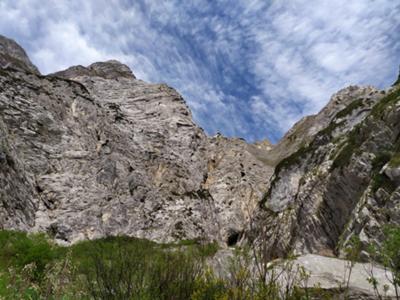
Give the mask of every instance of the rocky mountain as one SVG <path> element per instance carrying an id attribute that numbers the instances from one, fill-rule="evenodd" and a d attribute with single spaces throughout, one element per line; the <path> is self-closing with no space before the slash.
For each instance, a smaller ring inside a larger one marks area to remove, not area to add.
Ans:
<path id="1" fill-rule="evenodd" d="M 184 99 L 173 89 L 164 84 L 150 84 L 137 79 L 128 67 L 116 61 L 98 62 L 87 67 L 77 66 L 50 75 L 42 76 L 19 45 L 4 37 L 0 37 L 0 184 L 0 227 L 47 232 L 60 243 L 73 243 L 79 240 L 121 234 L 165 242 L 193 239 L 216 241 L 224 247 L 255 240 L 266 244 L 271 257 L 281 257 L 288 253 L 339 255 L 351 236 L 358 235 L 364 243 L 380 241 L 382 225 L 390 223 L 400 224 L 400 141 L 400 93 L 398 84 L 383 91 L 370 87 L 350 86 L 333 95 L 328 105 L 317 114 L 300 120 L 275 146 L 266 141 L 250 144 L 241 139 L 220 136 L 209 137 L 194 122 Z"/>
<path id="2" fill-rule="evenodd" d="M 290 253 L 300 254 L 315 253 L 327 255 L 340 255 L 351 236 L 358 235 L 366 248 L 369 242 L 379 243 L 382 239 L 382 229 L 385 224 L 400 224 L 400 162 L 399 158 L 400 144 L 400 90 L 398 85 L 384 90 L 378 90 L 372 87 L 362 87 L 351 86 L 334 95 L 326 107 L 317 115 L 304 119 L 297 124 L 272 151 L 276 157 L 280 148 L 285 147 L 290 155 L 280 160 L 276 166 L 267 191 L 256 215 L 258 231 L 263 232 L 261 240 L 269 244 L 270 254 L 274 258 Z"/>
<path id="3" fill-rule="evenodd" d="M 149 84 L 137 79 L 128 67 L 116 61 L 99 62 L 86 67 L 78 66 L 47 76 L 40 75 L 24 52 L 16 43 L 2 36 L 0 41 L 3 66 L 0 70 L 0 147 L 0 180 L 1 184 L 0 227 L 34 231 L 45 231 L 61 243 L 68 243 L 110 235 L 124 234 L 164 242 L 192 239 L 216 240 L 221 244 L 232 244 L 238 241 L 253 211 L 262 196 L 273 168 L 262 160 L 263 151 L 259 146 L 246 144 L 243 140 L 226 138 L 218 136 L 210 138 L 193 122 L 190 111 L 182 97 L 173 89 L 164 84 Z"/>

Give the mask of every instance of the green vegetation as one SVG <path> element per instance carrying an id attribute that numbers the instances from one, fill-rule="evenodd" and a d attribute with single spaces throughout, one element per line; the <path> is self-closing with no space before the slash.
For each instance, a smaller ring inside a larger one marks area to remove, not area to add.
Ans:
<path id="1" fill-rule="evenodd" d="M 271 194 L 271 192 L 276 183 L 280 178 L 279 176 L 280 172 L 284 169 L 286 169 L 293 165 L 299 164 L 300 163 L 302 158 L 304 158 L 307 154 L 308 153 L 312 153 L 309 151 L 312 151 L 311 145 L 307 146 L 303 146 L 298 150 L 294 153 L 280 161 L 276 167 L 274 172 L 275 176 L 270 185 L 270 186 L 269 190 L 265 193 L 261 201 L 260 202 L 260 207 L 264 206 Z"/>
<path id="2" fill-rule="evenodd" d="M 358 124 L 349 134 L 347 140 L 347 142 L 336 157 L 332 164 L 332 170 L 342 167 L 348 164 L 353 154 L 360 146 L 363 140 L 363 129 L 362 124 Z"/>
<path id="3" fill-rule="evenodd" d="M 155 299 L 172 300 L 209 300 L 282 299 L 309 299 L 308 292 L 298 286 L 305 286 L 303 282 L 308 276 L 305 271 L 297 266 L 290 260 L 280 265 L 289 280 L 284 287 L 280 285 L 276 274 L 266 281 L 265 273 L 262 280 L 253 274 L 250 268 L 251 250 L 237 249 L 236 253 L 228 262 L 226 278 L 217 276 L 206 263 L 208 258 L 218 250 L 218 245 L 214 243 L 203 245 L 198 240 L 186 240 L 176 244 L 158 244 L 150 241 L 126 237 L 109 237 L 92 241 L 84 241 L 69 247 L 62 247 L 55 244 L 43 234 L 29 234 L 11 231 L 0 231 L 0 295 L 0 299 L 130 299 L 151 300 Z M 264 270 L 273 271 L 272 265 Z"/>
<path id="4" fill-rule="evenodd" d="M 363 99 L 359 99 L 355 100 L 348 105 L 344 109 L 340 111 L 336 114 L 335 119 L 338 118 L 342 118 L 349 115 L 356 109 L 362 106 L 363 106 Z"/>
<path id="5" fill-rule="evenodd" d="M 372 162 L 372 172 L 373 174 L 371 182 L 371 190 L 374 194 L 379 188 L 381 188 L 385 189 L 388 193 L 392 193 L 395 189 L 396 187 L 394 183 L 385 174 L 381 173 L 380 172 L 383 166 L 387 163 L 392 160 L 392 155 L 390 151 L 384 151 L 380 153 L 379 153 Z"/>
<path id="6" fill-rule="evenodd" d="M 390 195 L 396 188 L 396 187 L 395 183 L 392 182 L 389 177 L 388 177 L 384 174 L 382 174 L 378 173 L 374 175 L 372 179 L 371 190 L 374 194 L 379 188 L 382 188 L 388 192 Z"/>
<path id="7" fill-rule="evenodd" d="M 339 153 L 336 157 L 332 165 L 332 169 L 339 168 L 344 166 L 348 164 L 350 160 L 352 155 L 359 149 L 364 140 L 366 130 L 368 130 L 365 125 L 365 121 L 356 126 L 349 134 L 348 136 L 346 145 L 341 149 Z M 374 118 L 381 118 L 383 114 L 387 107 L 394 104 L 400 100 L 400 89 L 397 89 L 383 98 L 372 108 L 371 115 Z M 337 116 L 344 115 L 356 107 L 361 104 L 356 100 L 349 105 L 346 109 L 338 113 Z"/>
<path id="8" fill-rule="evenodd" d="M 387 151 L 383 151 L 379 153 L 378 154 L 372 162 L 372 168 L 374 172 L 379 172 L 385 164 L 391 160 L 392 156 L 391 152 Z"/>
<path id="9" fill-rule="evenodd" d="M 271 261 L 262 243 L 260 248 L 237 248 L 233 256 L 228 259 L 224 276 L 217 276 L 206 263 L 210 250 L 204 251 L 204 246 L 195 241 L 185 241 L 180 244 L 159 244 L 145 240 L 126 237 L 110 237 L 92 241 L 85 241 L 69 247 L 59 247 L 42 234 L 31 234 L 9 231 L 0 231 L 0 299 L 118 299 L 151 300 L 155 299 L 176 300 L 250 300 L 255 299 L 264 300 L 281 299 L 292 300 L 301 299 L 305 300 L 324 295 L 324 299 L 331 299 L 335 296 L 325 292 L 319 286 L 308 286 L 310 275 L 305 269 L 294 263 L 294 257 L 290 256 L 285 260 Z M 370 247 L 371 257 L 382 264 L 394 275 L 389 279 L 396 288 L 400 285 L 400 227 L 387 227 L 384 232 L 386 237 L 380 249 Z M 352 238 L 346 246 L 345 253 L 348 260 L 347 272 L 344 276 L 344 284 L 341 288 L 346 300 L 353 267 L 363 246 L 358 238 Z M 378 283 L 372 272 L 369 281 L 376 290 Z M 252 269 L 252 262 L 256 263 Z M 215 250 L 215 245 L 210 248 Z"/>
<path id="10" fill-rule="evenodd" d="M 400 100 L 400 88 L 396 88 L 396 89 L 380 100 L 373 108 L 371 112 L 371 115 L 376 118 L 381 118 L 384 112 L 387 107 L 394 104 Z"/>
<path id="11" fill-rule="evenodd" d="M 214 243 L 202 245 L 195 241 L 185 241 L 180 244 L 159 244 L 145 240 L 126 237 L 110 237 L 93 241 L 85 241 L 69 247 L 61 247 L 54 244 L 44 234 L 28 234 L 20 232 L 8 231 L 0 231 L 0 288 L 0 299 L 189 299 L 197 288 L 202 276 L 204 261 L 218 250 L 218 246 Z"/>
<path id="12" fill-rule="evenodd" d="M 387 271 L 386 278 L 394 288 L 395 292 L 395 299 L 400 299 L 400 225 L 387 225 L 383 227 L 382 233 L 383 239 L 380 244 L 370 243 L 365 243 L 361 242 L 358 236 L 352 236 L 344 248 L 344 253 L 347 260 L 346 263 L 346 273 L 344 274 L 345 292 L 344 298 L 349 300 L 348 289 L 352 272 L 356 262 L 359 261 L 361 252 L 365 250 L 369 258 L 370 266 L 364 268 L 368 276 L 367 280 L 373 288 L 376 299 L 389 299 L 387 293 L 389 290 L 389 285 L 384 285 L 379 288 L 377 287 L 383 284 L 379 281 L 380 279 L 375 276 L 374 269 L 377 263 L 381 265 Z"/>
<path id="13" fill-rule="evenodd" d="M 400 227 L 391 225 L 385 227 L 383 231 L 385 237 L 383 243 L 379 247 L 375 245 L 369 245 L 368 251 L 370 255 L 372 261 L 380 262 L 385 268 L 391 272 L 391 276 L 387 276 L 387 278 L 392 285 L 394 286 L 396 295 L 396 299 L 400 299 Z M 375 292 L 378 299 L 384 299 L 377 288 L 379 283 L 373 272 L 373 267 L 370 271 L 370 276 L 368 280 L 373 287 Z"/>
<path id="14" fill-rule="evenodd" d="M 348 299 L 348 294 L 352 272 L 356 262 L 360 259 L 359 258 L 362 248 L 362 244 L 358 236 L 354 235 L 350 239 L 345 249 L 344 248 L 345 255 L 346 261 L 347 259 L 346 266 L 346 273 L 344 274 L 345 288 L 346 286 L 345 293 L 345 299 Z"/>
<path id="15" fill-rule="evenodd" d="M 345 120 L 335 124 L 334 120 L 337 119 L 342 118 L 352 113 L 354 110 L 363 105 L 363 99 L 357 99 L 352 102 L 345 108 L 337 113 L 333 121 L 325 128 L 318 132 L 311 143 L 306 146 L 302 146 L 294 153 L 280 161 L 275 168 L 275 178 L 271 183 L 270 189 L 264 196 L 260 204 L 264 204 L 270 196 L 271 191 L 275 184 L 279 179 L 279 174 L 281 170 L 286 169 L 293 165 L 299 164 L 304 157 L 309 153 L 312 153 L 323 144 L 329 142 L 335 129 L 343 125 Z M 332 169 L 346 165 L 354 151 L 362 141 L 355 139 L 358 133 L 360 128 L 356 128 L 350 133 L 347 145 L 342 150 L 337 157 L 332 165 Z"/>
<path id="16" fill-rule="evenodd" d="M 299 164 L 300 163 L 302 158 L 310 151 L 310 147 L 303 146 L 294 153 L 289 156 L 281 161 L 275 168 L 275 169 L 276 174 L 280 174 L 278 173 L 283 169 L 287 168 L 295 164 Z"/>
<path id="17" fill-rule="evenodd" d="M 400 152 L 396 152 L 392 157 L 389 162 L 389 166 L 392 167 L 399 167 L 400 165 Z"/>

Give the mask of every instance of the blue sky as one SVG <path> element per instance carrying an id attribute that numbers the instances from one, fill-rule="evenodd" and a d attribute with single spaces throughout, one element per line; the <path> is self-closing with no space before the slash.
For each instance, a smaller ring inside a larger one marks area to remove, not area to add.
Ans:
<path id="1" fill-rule="evenodd" d="M 274 0 L 167 1 L 157 0 L 53 0 L 0 0 L 0 33 L 13 38 L 25 48 L 32 60 L 44 74 L 79 64 L 86 65 L 96 61 L 117 59 L 129 65 L 138 78 L 151 82 L 165 82 L 176 89 L 183 95 L 191 109 L 196 122 L 210 134 L 214 134 L 218 131 L 225 135 L 242 137 L 249 141 L 268 139 L 275 142 L 301 117 L 318 112 L 327 102 L 334 92 L 351 84 L 373 85 L 380 87 L 388 87 L 397 76 L 400 59 L 400 2 L 395 0 Z"/>

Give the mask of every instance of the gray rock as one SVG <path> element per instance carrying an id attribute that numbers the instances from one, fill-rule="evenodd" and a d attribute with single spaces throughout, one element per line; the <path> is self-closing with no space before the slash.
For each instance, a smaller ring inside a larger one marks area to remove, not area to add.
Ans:
<path id="1" fill-rule="evenodd" d="M 37 67 L 32 64 L 26 53 L 23 48 L 14 41 L 4 36 L 0 35 L 0 68 L 5 69 L 9 68 L 13 68 L 27 71 L 32 72 L 36 74 L 39 74 Z"/>
<path id="2" fill-rule="evenodd" d="M 377 288 L 380 295 L 394 300 L 396 295 L 395 289 L 388 278 L 391 278 L 391 272 L 386 270 L 380 266 L 367 263 L 355 263 L 353 267 L 349 278 L 350 265 L 349 261 L 328 257 L 318 255 L 308 254 L 295 259 L 294 263 L 302 267 L 311 275 L 308 283 L 308 287 L 318 287 L 326 291 L 330 291 L 338 297 L 346 295 L 344 290 L 348 287 L 347 295 L 348 299 L 377 299 L 378 296 L 372 285 L 368 280 L 372 275 L 377 280 L 378 284 Z M 386 293 L 384 289 L 385 285 L 388 288 Z M 348 277 L 350 281 L 347 283 Z"/>
<path id="3" fill-rule="evenodd" d="M 392 108 L 400 99 L 397 90 L 379 91 L 373 88 L 350 87 L 333 96 L 328 105 L 317 115 L 295 126 L 278 145 L 268 152 L 277 158 L 275 151 L 284 145 L 291 154 L 277 163 L 261 208 L 254 216 L 258 228 L 268 228 L 267 232 L 258 238 L 269 245 L 271 257 L 281 257 L 291 252 L 298 254 L 311 253 L 340 254 L 343 248 L 351 235 L 362 235 L 365 248 L 369 242 L 378 243 L 383 239 L 382 228 L 387 223 L 399 224 L 399 209 L 394 204 L 395 190 L 399 185 L 396 175 L 397 167 L 387 167 L 383 173 L 379 168 L 397 154 L 400 128 L 400 110 Z M 246 234 L 253 239 L 259 229 Z M 303 138 L 305 142 L 300 148 L 298 140 Z M 397 96 L 384 97 L 390 93 Z M 313 127 L 319 130 L 313 131 Z"/>
<path id="4" fill-rule="evenodd" d="M 41 76 L 20 46 L 0 35 L 0 135 L 0 228 L 47 232 L 59 243 L 68 244 L 84 239 L 92 239 L 112 235 L 128 235 L 160 242 L 174 242 L 186 239 L 217 241 L 223 246 L 261 242 L 271 258 L 284 257 L 287 253 L 304 254 L 343 255 L 343 250 L 353 235 L 359 236 L 363 244 L 383 242 L 382 227 L 387 224 L 400 224 L 400 193 L 398 168 L 394 163 L 398 159 L 400 128 L 400 99 L 398 86 L 380 91 L 372 87 L 349 87 L 338 92 L 321 112 L 298 122 L 276 146 L 266 141 L 250 144 L 240 139 L 218 136 L 208 137 L 194 122 L 184 99 L 173 89 L 164 84 L 150 84 L 137 79 L 128 67 L 116 61 L 98 62 L 87 67 L 77 66 L 46 76 Z M 307 256 L 301 263 L 334 266 L 333 261 Z M 335 272 L 328 270 L 330 281 L 335 281 Z M 355 283 L 363 290 L 363 283 Z"/>
<path id="5" fill-rule="evenodd" d="M 25 230 L 49 232 L 59 243 L 68 244 L 83 239 L 91 239 L 109 235 L 123 234 L 163 242 L 170 242 L 186 239 L 215 240 L 222 244 L 238 242 L 254 208 L 260 200 L 273 169 L 258 158 L 265 152 L 240 140 L 222 138 L 218 140 L 207 137 L 201 128 L 194 124 L 190 111 L 182 97 L 173 89 L 164 84 L 149 84 L 136 79 L 128 67 L 116 61 L 93 63 L 88 67 L 77 66 L 48 76 L 40 76 L 20 70 L 5 70 L 0 75 L 0 97 L 1 119 L 4 124 L 4 137 L 11 150 L 8 156 L 15 162 L 13 167 L 24 166 L 15 170 L 12 179 L 5 170 L 0 176 L 13 188 L 28 195 L 17 199 L 18 193 L 7 195 L 0 210 L 6 220 L 1 219 L 0 224 L 5 228 L 21 228 Z M 17 206 L 19 200 L 24 203 Z"/>
<path id="6" fill-rule="evenodd" d="M 87 67 L 79 66 L 74 66 L 62 71 L 50 74 L 50 76 L 55 76 L 70 79 L 81 76 L 101 77 L 105 79 L 109 79 L 128 78 L 134 79 L 136 78 L 132 72 L 129 67 L 115 60 L 110 60 L 105 62 L 98 62 L 94 63 Z"/>

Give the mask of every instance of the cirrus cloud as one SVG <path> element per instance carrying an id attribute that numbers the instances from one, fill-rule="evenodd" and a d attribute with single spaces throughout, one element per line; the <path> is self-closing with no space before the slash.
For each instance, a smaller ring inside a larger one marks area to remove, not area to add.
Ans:
<path id="1" fill-rule="evenodd" d="M 243 137 L 250 141 L 266 138 L 277 141 L 290 126 L 304 115 L 315 113 L 326 104 L 331 94 L 342 87 L 352 84 L 373 84 L 379 87 L 388 86 L 396 75 L 400 56 L 400 4 L 390 0 L 318 1 L 296 0 L 286 1 L 240 0 L 234 2 L 227 0 L 212 1 L 198 0 L 187 1 L 169 0 L 158 1 L 144 0 L 89 0 L 85 1 L 27 0 L 1 0 L 0 5 L 0 33 L 15 39 L 26 49 L 33 61 L 43 73 L 50 73 L 77 64 L 87 65 L 93 62 L 114 58 L 128 64 L 139 78 L 153 82 L 166 82 L 183 94 L 193 112 L 195 120 L 211 135 L 219 131 L 226 135 Z"/>

